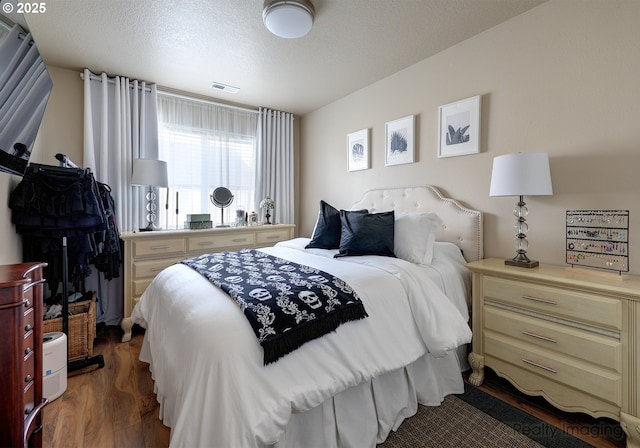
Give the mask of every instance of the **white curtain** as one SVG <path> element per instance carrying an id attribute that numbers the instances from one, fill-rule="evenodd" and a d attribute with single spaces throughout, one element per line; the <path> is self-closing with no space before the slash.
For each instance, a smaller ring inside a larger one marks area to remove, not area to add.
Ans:
<path id="1" fill-rule="evenodd" d="M 104 73 L 97 77 L 85 68 L 83 76 L 84 80 L 84 149 L 83 160 L 84 168 L 91 168 L 97 181 L 110 185 L 115 202 L 119 230 L 123 232 L 135 230 L 145 219 L 138 201 L 142 199 L 138 194 L 134 195 L 131 184 L 132 162 L 134 158 L 158 158 L 158 141 L 156 85 L 118 76 L 111 78 Z"/>
<path id="2" fill-rule="evenodd" d="M 143 192 L 134 194 L 131 184 L 132 162 L 135 158 L 157 158 L 158 148 L 156 85 L 117 76 L 112 78 L 103 73 L 98 77 L 85 68 L 83 73 L 84 85 L 84 140 L 83 167 L 93 171 L 96 180 L 109 186 L 115 203 L 116 218 L 120 232 L 132 231 L 137 228 L 144 219 L 142 208 Z M 94 273 L 86 282 L 87 289 L 94 289 L 98 291 L 99 302 L 97 320 L 112 325 L 118 324 L 122 316 L 122 281 L 101 281 L 100 276 Z"/>
<path id="3" fill-rule="evenodd" d="M 258 138 L 258 149 L 256 169 L 256 193 L 255 200 L 257 205 L 267 196 L 275 200 L 275 209 L 272 213 L 274 223 L 293 223 L 295 215 L 294 200 L 294 171 L 293 114 L 264 108 L 259 108 Z"/>

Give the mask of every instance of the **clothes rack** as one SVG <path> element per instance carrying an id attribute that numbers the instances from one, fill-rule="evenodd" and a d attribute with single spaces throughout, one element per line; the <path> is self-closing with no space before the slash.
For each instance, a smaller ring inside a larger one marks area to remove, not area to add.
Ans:
<path id="1" fill-rule="evenodd" d="M 62 282 L 62 331 L 69 336 L 69 284 L 70 280 L 68 238 L 72 238 L 80 246 L 84 245 L 93 248 L 97 240 L 105 248 L 106 230 L 117 230 L 112 208 L 107 212 L 113 201 L 109 194 L 110 188 L 96 182 L 90 170 L 78 167 L 65 154 L 56 154 L 56 158 L 61 162 L 59 166 L 31 163 L 28 167 L 23 180 L 12 193 L 10 199 L 10 206 L 13 210 L 12 219 L 18 232 L 30 236 L 28 244 L 23 241 L 23 248 L 31 248 L 32 240 L 47 242 L 50 254 L 57 251 L 56 245 L 61 243 L 62 260 L 54 262 L 61 264 L 50 271 L 48 282 L 55 296 L 59 282 Z M 67 370 L 72 371 L 82 369 L 91 365 L 96 365 L 100 368 L 104 367 L 104 360 L 102 354 L 79 360 L 67 361 Z M 79 254 L 74 253 L 74 281 L 78 284 L 90 271 L 88 266 L 89 260 L 77 267 Z M 25 249 L 25 258 L 35 257 L 37 254 L 27 254 Z M 56 268 L 61 268 L 61 275 L 55 274 Z M 85 248 L 85 253 L 79 252 L 85 257 L 89 250 Z M 39 192 L 45 193 L 45 197 L 40 197 Z M 109 236 L 113 241 L 114 235 Z"/>

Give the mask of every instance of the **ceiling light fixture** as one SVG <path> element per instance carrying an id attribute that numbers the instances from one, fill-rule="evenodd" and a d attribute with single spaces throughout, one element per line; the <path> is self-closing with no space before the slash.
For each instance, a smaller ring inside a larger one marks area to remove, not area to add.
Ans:
<path id="1" fill-rule="evenodd" d="M 265 0 L 263 10 L 263 20 L 266 27 L 275 35 L 284 38 L 290 39 L 303 37 L 311 30 L 314 20 L 315 10 L 313 4 L 308 0 Z"/>

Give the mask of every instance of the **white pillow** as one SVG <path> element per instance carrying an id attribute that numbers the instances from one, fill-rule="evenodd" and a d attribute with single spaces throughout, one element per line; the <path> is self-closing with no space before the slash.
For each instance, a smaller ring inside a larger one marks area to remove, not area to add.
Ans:
<path id="1" fill-rule="evenodd" d="M 427 265 L 431 264 L 433 257 L 433 250 L 435 239 L 435 232 L 442 226 L 443 222 L 437 214 L 430 212 L 418 213 L 395 213 L 394 240 L 394 252 L 397 257 L 416 264 Z"/>

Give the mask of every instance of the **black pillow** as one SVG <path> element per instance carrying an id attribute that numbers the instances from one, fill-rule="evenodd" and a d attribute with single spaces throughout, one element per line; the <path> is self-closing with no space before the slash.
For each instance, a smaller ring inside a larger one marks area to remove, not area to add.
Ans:
<path id="1" fill-rule="evenodd" d="M 341 235 L 341 220 L 339 210 L 322 200 L 321 199 L 319 213 L 315 228 L 310 242 L 304 248 L 336 249 L 339 248 Z M 353 213 L 367 213 L 367 209 L 355 211 Z"/>
<path id="2" fill-rule="evenodd" d="M 371 255 L 375 255 L 395 257 L 394 252 L 394 229 L 395 219 L 393 211 L 378 213 L 357 213 L 341 210 L 340 212 L 341 224 L 341 236 L 339 248 L 339 253 L 334 257 L 348 256 Z"/>

